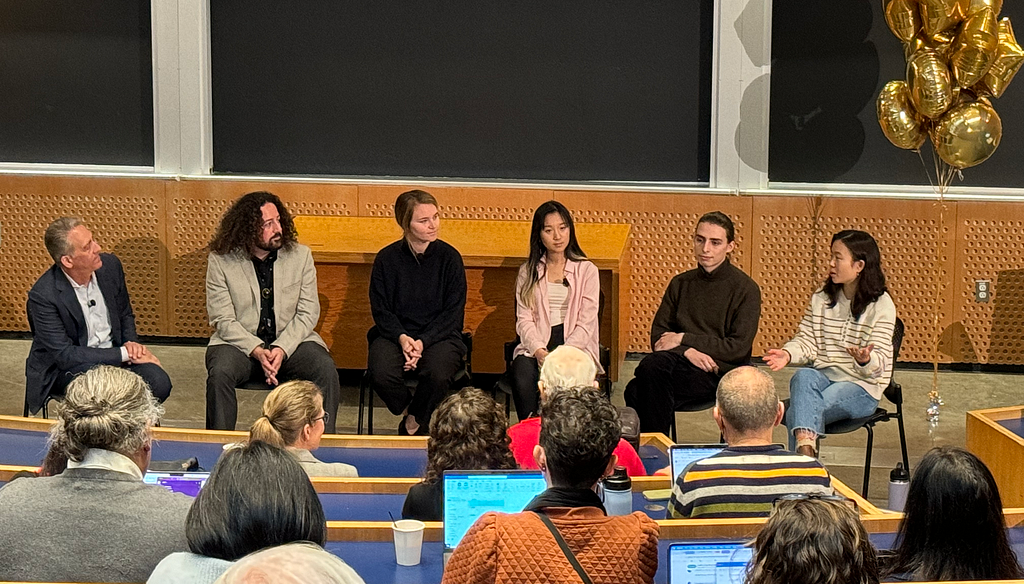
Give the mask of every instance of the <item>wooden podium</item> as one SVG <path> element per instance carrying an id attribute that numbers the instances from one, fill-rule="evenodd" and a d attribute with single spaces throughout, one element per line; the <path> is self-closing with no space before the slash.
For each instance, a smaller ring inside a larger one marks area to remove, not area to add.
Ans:
<path id="1" fill-rule="evenodd" d="M 370 272 L 377 251 L 402 237 L 402 231 L 391 217 L 295 216 L 300 242 L 310 247 L 317 267 L 321 315 L 317 329 L 328 345 L 339 368 L 362 369 L 366 367 L 366 332 L 373 325 L 368 298 Z M 461 252 L 467 272 L 467 294 L 465 329 L 474 333 L 473 371 L 498 374 L 504 371 L 503 344 L 515 338 L 515 281 L 519 267 L 527 258 L 530 223 L 525 221 L 460 220 L 442 218 L 439 237 Z M 612 352 L 611 377 L 614 381 L 625 354 L 627 310 L 623 301 L 628 295 L 631 226 L 627 224 L 576 224 L 577 237 L 583 250 L 600 271 L 601 288 L 605 303 L 600 326 L 601 341 Z"/>

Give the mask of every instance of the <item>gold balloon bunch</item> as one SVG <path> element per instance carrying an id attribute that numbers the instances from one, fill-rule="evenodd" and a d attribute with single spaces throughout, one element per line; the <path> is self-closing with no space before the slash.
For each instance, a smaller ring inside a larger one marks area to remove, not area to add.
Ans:
<path id="1" fill-rule="evenodd" d="M 877 116 L 883 132 L 894 145 L 902 149 L 919 150 L 926 137 L 930 137 L 936 154 L 950 167 L 962 169 L 978 165 L 990 157 L 999 145 L 1002 134 L 1001 121 L 990 100 L 1001 96 L 1024 62 L 1024 51 L 1015 39 L 1009 18 L 998 19 L 1003 0 L 882 0 L 886 21 L 892 33 L 904 43 L 907 62 L 906 80 L 889 81 L 877 98 Z"/>

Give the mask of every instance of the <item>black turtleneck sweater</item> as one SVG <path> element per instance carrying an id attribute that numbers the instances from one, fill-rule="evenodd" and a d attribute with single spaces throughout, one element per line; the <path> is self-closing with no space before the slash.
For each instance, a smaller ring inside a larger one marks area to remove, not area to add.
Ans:
<path id="1" fill-rule="evenodd" d="M 437 240 L 429 244 L 424 253 L 415 255 L 404 238 L 385 247 L 377 254 L 372 269 L 369 293 L 371 310 L 378 334 L 397 344 L 401 333 L 423 341 L 425 348 L 445 338 L 460 339 L 463 328 L 467 288 L 465 271 L 461 255 L 455 248 L 443 241 Z"/>
<path id="2" fill-rule="evenodd" d="M 682 344 L 671 351 L 681 354 L 691 347 L 712 357 L 717 363 L 722 374 L 738 366 L 749 364 L 753 341 L 757 333 L 761 306 L 761 297 L 758 285 L 748 276 L 727 260 L 709 274 L 701 267 L 676 275 L 670 282 L 652 324 L 651 345 L 665 332 L 684 333 Z"/>

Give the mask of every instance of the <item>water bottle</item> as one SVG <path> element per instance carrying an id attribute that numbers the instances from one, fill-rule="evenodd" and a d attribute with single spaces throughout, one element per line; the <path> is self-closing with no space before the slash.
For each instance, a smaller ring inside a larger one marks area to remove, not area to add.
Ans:
<path id="1" fill-rule="evenodd" d="M 903 512 L 908 494 L 910 477 L 908 472 L 903 466 L 901 461 L 891 472 L 888 490 L 888 509 L 897 512 Z"/>
<path id="2" fill-rule="evenodd" d="M 602 484 L 604 506 L 608 515 L 629 515 L 632 511 L 632 484 L 624 466 L 616 466 L 613 474 L 603 479 Z"/>

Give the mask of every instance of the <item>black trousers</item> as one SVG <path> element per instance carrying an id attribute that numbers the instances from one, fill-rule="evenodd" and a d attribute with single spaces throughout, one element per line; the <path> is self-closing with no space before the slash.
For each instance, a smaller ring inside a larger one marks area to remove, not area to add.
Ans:
<path id="1" fill-rule="evenodd" d="M 460 338 L 450 338 L 439 341 L 425 348 L 414 372 L 404 372 L 405 357 L 399 345 L 381 337 L 376 337 L 369 346 L 368 357 L 368 373 L 372 390 L 377 392 L 392 414 L 397 415 L 408 408 L 408 413 L 414 416 L 419 425 L 429 429 L 429 420 L 433 411 L 446 395 L 454 377 L 462 363 L 467 349 Z M 405 383 L 406 375 L 415 375 L 417 382 L 416 391 L 412 393 Z"/>
<path id="2" fill-rule="evenodd" d="M 627 405 L 636 409 L 640 422 L 641 432 L 660 432 L 668 435 L 675 412 L 714 399 L 721 375 L 704 371 L 693 365 L 684 355 L 670 351 L 657 351 L 644 358 L 636 368 L 633 379 L 627 385 L 624 396 Z"/>
<path id="3" fill-rule="evenodd" d="M 151 392 L 158 402 L 162 403 L 169 397 L 172 387 L 171 381 L 165 371 L 158 365 L 150 363 L 136 364 L 125 363 L 120 366 L 140 375 L 150 387 Z M 59 374 L 57 380 L 50 393 L 53 396 L 64 396 L 67 386 L 74 377 L 96 366 L 98 364 L 86 364 L 68 371 L 64 371 Z"/>
<path id="4" fill-rule="evenodd" d="M 208 346 L 205 357 L 208 374 L 206 388 L 206 429 L 235 430 L 237 416 L 237 404 L 236 387 L 251 380 L 265 381 L 264 372 L 258 360 L 248 356 L 232 345 L 223 344 Z M 325 426 L 325 433 L 335 433 L 338 406 L 340 399 L 340 383 L 336 365 L 326 349 L 314 342 L 308 341 L 299 344 L 293 354 L 286 357 L 277 375 L 279 383 L 296 379 L 312 381 L 322 390 L 324 411 L 330 415 Z"/>
<path id="5" fill-rule="evenodd" d="M 539 414 L 540 399 L 538 385 L 540 368 L 535 357 L 520 355 L 514 359 L 511 365 L 512 387 L 512 396 L 518 417 L 521 421 Z M 546 348 L 549 352 L 564 343 L 564 325 L 557 325 L 552 328 L 549 342 Z"/>

